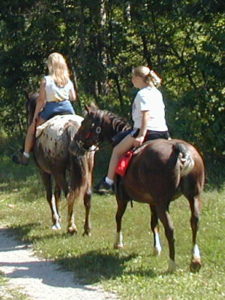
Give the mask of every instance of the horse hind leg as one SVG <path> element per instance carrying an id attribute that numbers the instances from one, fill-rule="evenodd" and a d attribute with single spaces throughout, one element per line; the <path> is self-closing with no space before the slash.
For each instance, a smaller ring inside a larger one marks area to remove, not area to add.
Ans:
<path id="1" fill-rule="evenodd" d="M 55 209 L 57 212 L 59 217 L 53 226 L 53 228 L 54 230 L 61 229 L 61 217 L 59 211 L 59 206 L 61 198 L 61 191 L 63 190 L 65 197 L 67 196 L 68 192 L 68 184 L 66 180 L 65 171 L 63 172 L 58 172 L 53 174 L 55 181 L 54 202 L 53 200 L 52 203 L 52 204 Z"/>
<path id="2" fill-rule="evenodd" d="M 190 206 L 191 212 L 191 216 L 190 221 L 192 232 L 192 247 L 193 245 L 192 252 L 192 257 L 190 266 L 190 270 L 193 272 L 197 272 L 200 270 L 201 266 L 201 259 L 200 252 L 199 248 L 197 244 L 197 235 L 199 228 L 200 213 L 201 207 L 201 202 L 199 196 L 194 196 L 196 197 L 192 197 L 188 198 Z"/>
<path id="3" fill-rule="evenodd" d="M 174 233 L 173 224 L 167 208 L 163 207 L 166 205 L 164 204 L 160 205 L 160 202 L 158 202 L 159 204 L 157 208 L 156 207 L 157 214 L 164 227 L 166 237 L 168 242 L 169 250 L 169 260 L 167 273 L 171 273 L 175 272 L 176 268 L 175 259 L 175 244 Z"/>
<path id="4" fill-rule="evenodd" d="M 46 193 L 46 197 L 50 207 L 52 218 L 52 220 L 53 224 L 52 229 L 59 229 L 61 228 L 60 223 L 60 217 L 58 211 L 57 204 L 56 206 L 55 198 L 52 192 L 52 176 L 49 174 L 42 171 L 40 172 L 42 179 L 43 183 L 45 187 Z"/>
<path id="5" fill-rule="evenodd" d="M 151 213 L 151 223 L 150 221 L 151 228 L 153 235 L 154 240 L 153 249 L 153 255 L 155 256 L 159 256 L 161 253 L 162 249 L 159 236 L 159 227 L 157 214 L 154 206 L 150 205 Z"/>
<path id="6" fill-rule="evenodd" d="M 55 211 L 57 211 L 58 215 L 57 221 L 56 219 L 54 226 L 53 224 L 52 228 L 53 230 L 57 230 L 61 229 L 61 217 L 59 211 L 59 205 L 61 198 L 61 190 L 60 186 L 56 184 L 54 194 L 54 202 L 52 198 L 52 206 L 53 206 Z"/>

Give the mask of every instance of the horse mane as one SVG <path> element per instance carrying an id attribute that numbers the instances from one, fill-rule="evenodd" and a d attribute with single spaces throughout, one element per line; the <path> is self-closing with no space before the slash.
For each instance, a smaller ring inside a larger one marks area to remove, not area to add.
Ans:
<path id="1" fill-rule="evenodd" d="M 102 122 L 103 127 L 111 126 L 111 130 L 112 130 L 114 134 L 119 132 L 131 129 L 131 125 L 129 123 L 126 119 L 106 110 L 99 110 L 99 109 L 95 111 L 95 116 L 99 118 Z"/>

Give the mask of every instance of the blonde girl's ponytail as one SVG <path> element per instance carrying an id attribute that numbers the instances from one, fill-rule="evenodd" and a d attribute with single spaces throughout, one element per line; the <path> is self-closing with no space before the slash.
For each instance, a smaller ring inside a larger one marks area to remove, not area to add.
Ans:
<path id="1" fill-rule="evenodd" d="M 159 86 L 161 85 L 162 79 L 157 75 L 155 71 L 148 67 L 144 66 L 139 66 L 135 68 L 134 68 L 132 72 L 135 76 L 139 76 L 139 77 L 143 78 L 144 81 L 148 84 L 152 86 L 160 87 Z"/>
<path id="2" fill-rule="evenodd" d="M 150 72 L 150 76 L 152 77 L 153 84 L 157 87 L 159 87 L 160 86 L 162 82 L 162 78 L 159 77 L 154 70 L 150 69 L 149 68 Z"/>
<path id="3" fill-rule="evenodd" d="M 51 75 L 53 79 L 57 86 L 62 87 L 63 87 L 68 83 L 69 79 L 69 72 L 67 64 L 64 58 L 60 53 L 54 52 L 49 55 L 47 63 L 49 72 L 49 75 Z"/>

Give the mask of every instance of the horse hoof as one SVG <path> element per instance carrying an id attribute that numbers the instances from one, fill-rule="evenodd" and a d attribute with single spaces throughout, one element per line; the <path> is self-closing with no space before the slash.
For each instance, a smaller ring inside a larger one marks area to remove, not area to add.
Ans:
<path id="1" fill-rule="evenodd" d="M 123 244 L 114 244 L 114 249 L 120 249 L 124 248 Z"/>
<path id="2" fill-rule="evenodd" d="M 60 230 L 61 229 L 61 225 L 58 223 L 56 225 L 55 223 L 52 227 L 52 230 Z"/>
<path id="3" fill-rule="evenodd" d="M 161 252 L 161 249 L 154 248 L 153 251 L 153 256 L 160 256 Z"/>
<path id="4" fill-rule="evenodd" d="M 85 231 L 82 236 L 86 236 L 90 237 L 91 236 L 91 232 L 87 232 Z"/>
<path id="5" fill-rule="evenodd" d="M 199 272 L 199 271 L 201 268 L 201 263 L 200 259 L 193 259 L 190 265 L 190 271 L 194 273 Z"/>
<path id="6" fill-rule="evenodd" d="M 176 270 L 176 265 L 175 260 L 174 262 L 171 258 L 168 263 L 168 268 L 166 272 L 167 273 L 169 273 L 170 274 L 175 272 Z"/>
<path id="7" fill-rule="evenodd" d="M 76 228 L 72 227 L 69 227 L 67 231 L 70 235 L 78 234 L 76 233 L 78 232 Z"/>

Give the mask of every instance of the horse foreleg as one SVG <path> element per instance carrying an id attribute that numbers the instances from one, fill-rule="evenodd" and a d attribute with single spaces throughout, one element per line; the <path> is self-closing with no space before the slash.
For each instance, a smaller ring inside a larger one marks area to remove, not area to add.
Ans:
<path id="1" fill-rule="evenodd" d="M 67 229 L 68 233 L 72 234 L 77 233 L 77 228 L 74 221 L 74 212 L 73 212 L 75 196 L 76 196 L 74 191 L 70 191 L 67 196 L 68 210 L 68 227 Z"/>
<path id="2" fill-rule="evenodd" d="M 123 239 L 121 223 L 122 223 L 122 218 L 127 206 L 127 202 L 122 199 L 120 199 L 117 195 L 117 207 L 116 220 L 116 224 L 117 228 L 115 241 L 114 246 L 115 249 L 123 248 Z"/>
<path id="3" fill-rule="evenodd" d="M 61 228 L 60 223 L 60 218 L 57 209 L 55 201 L 55 197 L 53 196 L 52 189 L 52 178 L 50 174 L 46 173 L 41 171 L 40 173 L 42 178 L 43 183 L 45 187 L 46 193 L 46 197 L 51 210 L 52 220 L 53 224 L 52 229 L 59 229 Z"/>
<path id="4" fill-rule="evenodd" d="M 196 272 L 200 270 L 201 266 L 201 259 L 200 252 L 199 248 L 197 244 L 197 233 L 199 228 L 200 210 L 201 203 L 199 197 L 194 197 L 189 199 L 188 198 L 191 210 L 191 215 L 190 222 L 192 230 L 192 243 L 193 247 L 192 252 L 192 258 L 190 266 L 190 270 L 193 272 Z"/>
<path id="5" fill-rule="evenodd" d="M 84 197 L 85 214 L 85 216 L 84 231 L 83 236 L 87 235 L 90 236 L 91 234 L 91 230 L 90 215 L 91 203 L 91 199 L 92 193 L 90 188 L 89 190 L 85 192 Z"/>
<path id="6" fill-rule="evenodd" d="M 150 204 L 151 214 L 151 229 L 153 233 L 154 242 L 153 249 L 153 255 L 157 256 L 161 254 L 161 249 L 162 251 L 159 235 L 159 228 L 158 219 L 155 207 L 151 205 Z"/>
<path id="7" fill-rule="evenodd" d="M 161 207 L 162 208 L 157 208 L 157 214 L 164 227 L 166 237 L 168 242 L 169 248 L 169 259 L 168 268 L 167 272 L 171 273 L 175 271 L 176 270 L 175 257 L 175 246 L 174 231 L 172 221 L 169 214 L 168 209 L 165 209 Z"/>

